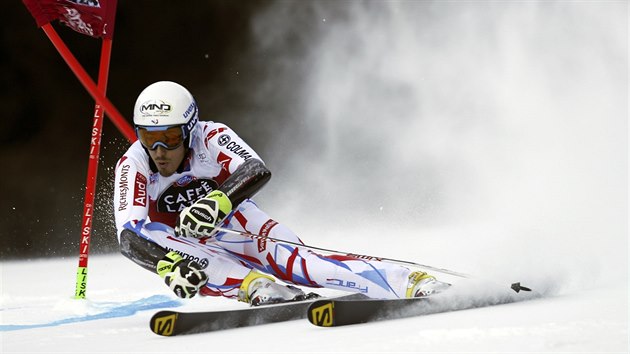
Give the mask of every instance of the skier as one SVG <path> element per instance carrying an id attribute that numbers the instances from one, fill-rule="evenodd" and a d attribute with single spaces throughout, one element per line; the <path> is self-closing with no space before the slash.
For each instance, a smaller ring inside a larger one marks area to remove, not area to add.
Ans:
<path id="1" fill-rule="evenodd" d="M 413 271 L 400 265 L 340 255 L 324 256 L 305 249 L 262 239 L 257 240 L 220 229 L 249 232 L 301 244 L 301 240 L 287 227 L 271 218 L 250 199 L 269 181 L 271 174 L 258 154 L 225 124 L 208 121 L 199 121 L 197 104 L 188 90 L 175 82 L 161 81 L 150 85 L 141 92 L 135 104 L 133 119 L 138 140 L 125 152 L 116 165 L 114 203 L 117 232 L 121 253 L 139 265 L 160 276 L 179 297 L 190 298 L 197 294 L 235 298 L 255 306 L 265 304 L 308 299 L 319 295 L 305 292 L 294 285 L 317 288 L 321 287 L 363 293 L 372 298 L 400 298 L 426 296 L 444 289 L 449 285 L 422 271 Z M 276 282 L 276 277 L 290 285 L 282 285 Z"/>

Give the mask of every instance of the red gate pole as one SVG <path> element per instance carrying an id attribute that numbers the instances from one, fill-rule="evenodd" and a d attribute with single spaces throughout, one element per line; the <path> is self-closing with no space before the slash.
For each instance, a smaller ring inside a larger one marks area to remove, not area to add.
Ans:
<path id="1" fill-rule="evenodd" d="M 88 258 L 92 229 L 92 225 L 96 187 L 103 121 L 103 107 L 97 102 L 95 106 L 91 136 L 90 150 L 85 193 L 83 214 L 81 230 L 81 235 L 79 261 L 77 271 L 75 294 L 75 299 L 83 299 L 86 297 L 88 268 Z M 112 45 L 112 40 L 104 38 L 102 44 L 98 80 L 98 91 L 105 96 L 107 85 Z"/>
<path id="2" fill-rule="evenodd" d="M 110 118 L 118 130 L 132 143 L 136 140 L 134 130 L 118 111 L 106 96 L 107 83 L 108 79 L 117 0 L 104 0 L 100 2 L 86 2 L 51 0 L 22 0 L 36 22 L 43 30 L 72 71 L 96 102 L 93 118 L 83 214 L 81 230 L 80 251 L 75 294 L 75 298 L 82 299 L 86 298 L 88 256 L 91 236 L 97 175 L 104 113 Z M 98 86 L 89 76 L 57 33 L 50 23 L 54 20 L 58 20 L 78 32 L 96 38 L 103 38 L 101 50 L 98 79 Z"/>
<path id="3" fill-rule="evenodd" d="M 102 125 L 103 111 L 107 114 L 119 130 L 132 142 L 136 139 L 134 130 L 124 119 L 112 103 L 105 96 L 111 54 L 112 40 L 104 38 L 102 43 L 98 82 L 98 87 L 93 81 L 59 36 L 50 23 L 46 23 L 42 28 L 60 54 L 74 73 L 96 102 L 93 120 L 87 178 L 82 219 L 79 261 L 76 278 L 75 299 L 82 299 L 86 298 L 88 268 L 87 267 L 90 241 L 91 237 L 95 195 Z"/>

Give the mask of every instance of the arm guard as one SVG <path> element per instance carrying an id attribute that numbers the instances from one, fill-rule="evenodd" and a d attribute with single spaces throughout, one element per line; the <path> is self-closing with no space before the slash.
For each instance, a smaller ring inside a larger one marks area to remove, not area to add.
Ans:
<path id="1" fill-rule="evenodd" d="M 249 159 L 236 169 L 236 171 L 229 177 L 225 181 L 218 189 L 227 195 L 233 206 L 238 206 L 242 201 L 251 197 L 256 193 L 268 182 L 271 177 L 271 173 L 261 161 L 257 159 Z"/>
<path id="2" fill-rule="evenodd" d="M 157 264 L 168 252 L 166 249 L 153 242 L 145 239 L 137 235 L 132 231 L 125 228 L 121 233 L 120 238 L 120 250 L 123 255 L 142 267 L 154 273 L 157 273 Z"/>

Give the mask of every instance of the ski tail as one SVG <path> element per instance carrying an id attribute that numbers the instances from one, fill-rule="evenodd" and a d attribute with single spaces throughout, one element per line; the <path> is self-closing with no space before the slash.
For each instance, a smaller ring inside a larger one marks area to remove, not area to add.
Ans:
<path id="1" fill-rule="evenodd" d="M 175 331 L 175 325 L 177 324 L 178 312 L 174 311 L 165 311 L 158 311 L 150 320 L 150 327 L 153 332 L 160 335 L 165 336 L 170 336 L 174 335 Z"/>

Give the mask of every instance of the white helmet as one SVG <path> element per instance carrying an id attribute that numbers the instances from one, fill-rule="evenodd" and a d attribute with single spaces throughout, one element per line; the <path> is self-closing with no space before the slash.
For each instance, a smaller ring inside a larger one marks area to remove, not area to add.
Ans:
<path id="1" fill-rule="evenodd" d="M 190 147 L 190 139 L 188 139 L 198 120 L 198 107 L 191 93 L 184 87 L 174 82 L 166 81 L 160 81 L 150 85 L 143 90 L 138 97 L 135 104 L 133 121 L 136 128 L 141 127 L 149 128 L 154 127 L 165 127 L 182 125 L 183 137 L 187 139 Z"/>

